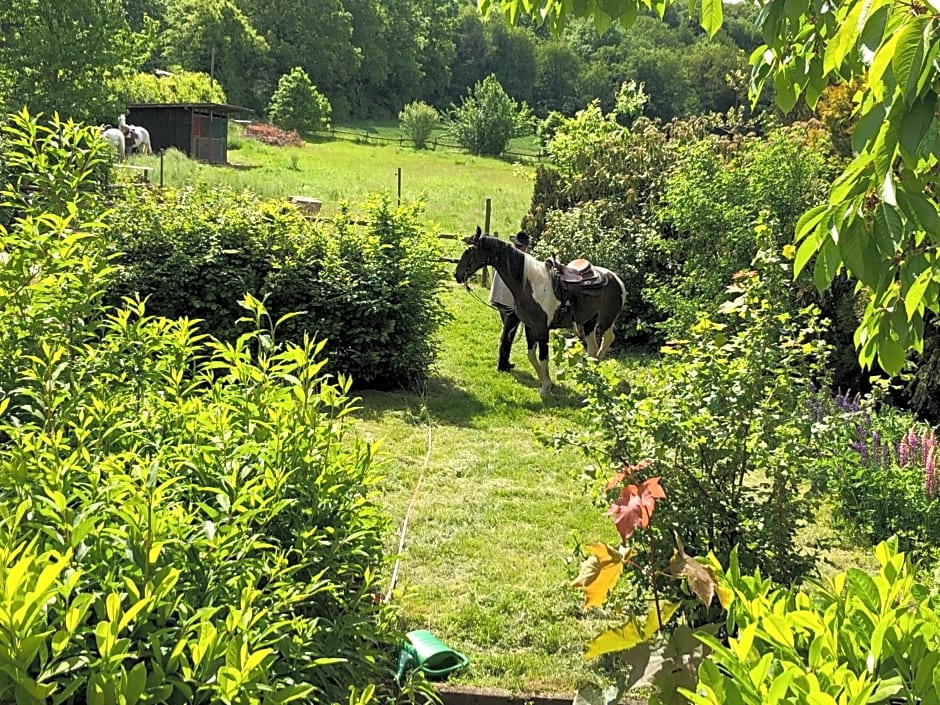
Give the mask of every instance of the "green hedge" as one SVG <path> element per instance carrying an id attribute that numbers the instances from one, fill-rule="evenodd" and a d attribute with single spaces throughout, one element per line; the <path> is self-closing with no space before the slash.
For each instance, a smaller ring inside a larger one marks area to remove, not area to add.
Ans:
<path id="1" fill-rule="evenodd" d="M 109 221 L 112 252 L 117 256 L 118 274 L 107 296 L 112 304 L 128 296 L 145 296 L 150 313 L 175 318 L 183 316 L 200 319 L 203 332 L 232 343 L 244 329 L 238 322 L 243 313 L 237 303 L 247 292 L 264 299 L 272 318 L 295 312 L 303 312 L 283 324 L 279 333 L 285 340 L 300 342 L 305 334 L 326 341 L 327 371 L 349 375 L 359 387 L 393 388 L 418 384 L 426 378 L 434 358 L 433 336 L 445 315 L 437 290 L 443 274 L 434 237 L 419 225 L 417 206 L 394 207 L 387 197 L 376 197 L 365 204 L 367 226 L 358 227 L 342 214 L 334 222 L 306 220 L 294 206 L 221 189 L 196 188 L 142 193 L 121 203 Z"/>

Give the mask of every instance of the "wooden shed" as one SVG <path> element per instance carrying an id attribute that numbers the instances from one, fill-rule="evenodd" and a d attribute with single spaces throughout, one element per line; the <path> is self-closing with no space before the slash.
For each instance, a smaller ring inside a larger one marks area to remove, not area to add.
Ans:
<path id="1" fill-rule="evenodd" d="M 128 123 L 145 127 L 149 132 L 153 149 L 157 153 L 172 146 L 186 153 L 191 158 L 211 163 L 227 163 L 228 119 L 234 115 L 246 115 L 252 113 L 250 109 L 232 105 L 212 103 L 178 103 L 174 104 L 127 104 L 126 118 Z"/>

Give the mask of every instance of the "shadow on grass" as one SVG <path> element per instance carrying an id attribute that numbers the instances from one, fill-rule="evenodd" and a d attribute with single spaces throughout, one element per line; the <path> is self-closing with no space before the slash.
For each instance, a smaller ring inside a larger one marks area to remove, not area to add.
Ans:
<path id="1" fill-rule="evenodd" d="M 405 413 L 410 423 L 423 424 L 427 421 L 422 410 L 425 404 L 434 422 L 457 426 L 474 426 L 474 420 L 488 413 L 488 407 L 466 391 L 454 385 L 451 380 L 435 375 L 427 382 L 426 395 L 411 391 L 379 391 L 363 390 L 359 393 L 362 399 L 357 417 L 367 420 L 379 420 L 389 412 Z"/>

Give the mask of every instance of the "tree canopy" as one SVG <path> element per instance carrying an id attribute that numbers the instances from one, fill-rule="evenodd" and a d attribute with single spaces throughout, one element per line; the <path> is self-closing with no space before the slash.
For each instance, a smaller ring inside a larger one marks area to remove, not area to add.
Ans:
<path id="1" fill-rule="evenodd" d="M 890 374 L 902 369 L 907 351 L 922 351 L 925 313 L 940 313 L 940 261 L 937 248 L 940 237 L 940 210 L 938 202 L 940 55 L 940 0 L 893 2 L 889 0 L 770 0 L 761 4 L 757 22 L 764 43 L 751 53 L 751 96 L 757 96 L 766 83 L 772 85 L 778 107 L 789 112 L 802 97 L 812 108 L 828 85 L 860 79 L 854 100 L 856 121 L 852 137 L 853 159 L 833 183 L 824 202 L 806 212 L 796 227 L 797 248 L 793 252 L 796 273 L 812 265 L 816 286 L 824 290 L 841 270 L 849 273 L 867 294 L 867 305 L 854 339 L 863 365 L 877 363 Z M 590 18 L 601 34 L 616 23 L 629 28 L 644 9 L 664 15 L 670 0 L 498 0 L 478 0 L 482 14 L 504 13 L 514 25 L 525 18 L 559 32 L 574 18 Z M 703 0 L 698 6 L 698 21 L 709 35 L 715 35 L 724 23 L 724 7 L 721 0 Z"/>

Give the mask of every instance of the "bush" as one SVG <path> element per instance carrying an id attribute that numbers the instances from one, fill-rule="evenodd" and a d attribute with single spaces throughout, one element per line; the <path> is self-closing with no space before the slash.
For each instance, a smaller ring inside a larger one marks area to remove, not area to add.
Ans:
<path id="1" fill-rule="evenodd" d="M 5 637 L 0 642 L 0 702 L 65 703 L 354 702 L 387 674 L 385 655 L 397 644 L 375 599 L 387 521 L 367 495 L 375 479 L 371 448 L 344 435 L 344 418 L 352 409 L 349 381 L 326 375 L 323 343 L 282 344 L 260 301 L 242 297 L 247 332 L 230 343 L 219 343 L 198 332 L 192 321 L 150 317 L 138 301 L 114 309 L 98 303 L 111 275 L 104 244 L 112 234 L 92 217 L 95 203 L 82 196 L 63 204 L 63 213 L 35 213 L 14 198 L 0 200 L 0 211 L 18 211 L 10 227 L 0 227 L 4 257 L 0 257 L 0 307 L 8 334 L 0 338 L 3 385 L 0 395 L 0 606 Z M 38 176 L 59 159 L 60 133 L 33 152 L 33 142 L 4 142 L 4 155 L 19 168 Z M 187 220 L 172 212 L 172 199 L 164 205 L 167 223 L 180 218 L 170 237 L 182 240 L 179 230 L 207 225 L 206 241 L 189 240 L 219 254 L 212 237 L 225 230 L 202 210 Z M 92 169 L 37 186 L 34 202 L 55 203 L 68 190 L 84 195 Z M 253 252 L 243 252 L 241 263 L 254 264 Z"/>
<path id="2" fill-rule="evenodd" d="M 573 357 L 569 371 L 585 389 L 589 430 L 560 435 L 556 441 L 582 448 L 592 458 L 605 460 L 594 467 L 601 480 L 615 470 L 647 457 L 657 461 L 649 472 L 660 476 L 667 500 L 657 505 L 657 555 L 650 561 L 657 565 L 667 563 L 677 534 L 692 556 L 712 553 L 725 563 L 734 547 L 740 546 L 742 564 L 785 582 L 799 580 L 812 562 L 795 548 L 794 535 L 810 510 L 800 486 L 819 456 L 806 403 L 810 380 L 824 373 L 825 351 L 811 308 L 797 315 L 781 313 L 777 299 L 788 274 L 781 262 L 762 252 L 755 271 L 742 272 L 735 284 L 736 298 L 722 306 L 723 317 L 717 320 L 703 314 L 692 329 L 665 350 L 668 361 L 623 380 L 609 367 L 600 367 Z M 648 476 L 638 473 L 633 481 L 638 483 Z"/>
<path id="3" fill-rule="evenodd" d="M 224 91 L 218 81 L 212 79 L 209 74 L 177 68 L 170 75 L 160 76 L 147 72 L 140 72 L 121 80 L 117 86 L 117 90 L 125 103 L 224 103 L 228 102 Z"/>
<path id="4" fill-rule="evenodd" d="M 682 691 L 695 705 L 716 705 L 733 702 L 743 705 L 763 705 L 768 702 L 817 703 L 855 702 L 930 703 L 940 700 L 940 681 L 937 676 L 940 659 L 940 602 L 927 585 L 916 582 L 910 560 L 891 543 L 880 543 L 874 551 L 881 568 L 874 576 L 853 567 L 823 583 L 812 584 L 808 590 L 777 588 L 759 574 L 743 575 L 733 556 L 722 581 L 735 596 L 728 613 L 729 639 L 724 642 L 708 634 L 699 637 L 713 652 L 700 667 L 697 687 Z"/>
<path id="5" fill-rule="evenodd" d="M 505 152 L 516 130 L 516 115 L 518 111 L 516 103 L 508 96 L 495 76 L 491 74 L 474 86 L 459 106 L 452 107 L 448 121 L 448 129 L 458 143 L 472 154 L 488 156 L 498 156 Z"/>
<path id="6" fill-rule="evenodd" d="M 232 343 L 244 329 L 237 322 L 242 314 L 237 302 L 248 292 L 265 299 L 274 318 L 296 311 L 306 312 L 283 325 L 284 339 L 300 344 L 305 333 L 327 341 L 328 372 L 350 374 L 358 387 L 395 388 L 417 384 L 426 379 L 434 356 L 433 336 L 445 314 L 436 287 L 443 275 L 435 237 L 418 226 L 416 205 L 393 209 L 386 198 L 369 203 L 366 230 L 362 232 L 341 215 L 335 224 L 319 221 L 315 226 L 293 206 L 282 201 L 263 201 L 248 194 L 202 188 L 136 195 L 110 217 L 114 253 L 120 253 L 115 283 L 109 288 L 108 302 L 116 303 L 126 296 L 146 296 L 150 312 L 170 318 L 189 317 L 204 320 L 203 331 Z"/>
<path id="7" fill-rule="evenodd" d="M 332 109 L 328 99 L 315 88 L 306 72 L 300 67 L 296 67 L 288 74 L 282 75 L 268 105 L 267 112 L 269 119 L 276 125 L 287 131 L 312 131 L 329 128 Z"/>
<path id="8" fill-rule="evenodd" d="M 415 101 L 405 106 L 399 114 L 400 128 L 414 143 L 416 148 L 424 149 L 433 130 L 439 122 L 439 114 L 435 108 L 421 101 Z"/>
<path id="9" fill-rule="evenodd" d="M 435 355 L 434 334 L 447 317 L 438 295 L 438 287 L 444 273 L 439 260 L 438 240 L 418 224 L 418 206 L 404 204 L 396 209 L 387 195 L 374 197 L 365 204 L 367 225 L 363 231 L 354 227 L 346 213 L 336 220 L 336 233 L 310 234 L 305 245 L 270 276 L 265 288 L 271 308 L 279 311 L 304 310 L 304 314 L 288 321 L 284 327 L 285 335 L 297 340 L 305 331 L 327 338 L 331 369 L 341 370 L 353 376 L 357 384 L 373 388 L 415 387 L 426 379 Z"/>

